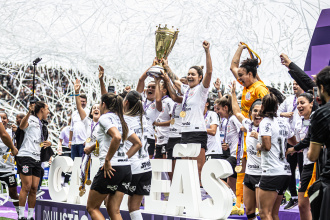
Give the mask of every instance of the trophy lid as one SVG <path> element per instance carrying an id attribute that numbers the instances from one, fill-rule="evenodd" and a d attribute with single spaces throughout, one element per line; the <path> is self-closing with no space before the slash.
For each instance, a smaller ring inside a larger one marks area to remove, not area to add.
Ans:
<path id="1" fill-rule="evenodd" d="M 176 32 L 180 32 L 178 30 L 176 31 L 174 30 L 174 26 L 171 26 L 173 27 L 169 29 L 167 26 L 167 24 L 165 24 L 165 27 L 161 27 L 161 24 L 158 25 L 160 26 L 155 26 L 159 29 L 156 30 L 156 34 L 159 33 L 164 33 L 173 34 L 173 36 Z"/>

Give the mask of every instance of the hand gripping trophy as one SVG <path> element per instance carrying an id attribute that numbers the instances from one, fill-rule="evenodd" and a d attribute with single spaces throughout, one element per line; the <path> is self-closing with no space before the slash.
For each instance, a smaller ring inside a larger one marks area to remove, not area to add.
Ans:
<path id="1" fill-rule="evenodd" d="M 178 30 L 174 31 L 173 27 L 170 29 L 168 29 L 166 23 L 164 27 L 162 29 L 161 25 L 157 26 L 158 28 L 155 33 L 156 37 L 156 45 L 155 43 L 156 55 L 159 62 L 162 59 L 166 59 L 170 53 L 177 39 L 179 31 Z M 148 70 L 147 75 L 153 77 L 157 77 L 161 74 L 160 70 L 164 70 L 161 64 L 159 64 L 152 67 Z"/>

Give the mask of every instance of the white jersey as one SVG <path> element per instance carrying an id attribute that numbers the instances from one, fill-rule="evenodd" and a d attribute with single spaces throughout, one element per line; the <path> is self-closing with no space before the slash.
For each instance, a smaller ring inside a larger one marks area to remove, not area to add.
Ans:
<path id="1" fill-rule="evenodd" d="M 147 137 L 150 139 L 155 139 L 154 135 L 155 133 L 154 127 L 153 124 L 159 116 L 160 112 L 157 110 L 155 100 L 153 101 L 148 100 L 145 96 L 143 92 L 142 94 L 143 102 L 143 106 L 145 115 L 147 122 Z"/>
<path id="2" fill-rule="evenodd" d="M 14 157 L 11 156 L 9 152 L 9 148 L 4 144 L 1 138 L 0 139 L 0 173 L 15 173 L 15 162 Z M 6 131 L 9 135 L 12 140 L 13 137 L 13 133 L 11 129 L 7 127 Z M 6 155 L 7 155 L 8 159 L 4 159 L 3 156 Z"/>
<path id="3" fill-rule="evenodd" d="M 280 113 L 287 112 L 292 112 L 294 113 L 292 117 L 291 118 L 287 118 L 283 117 L 284 121 L 288 123 L 289 123 L 291 130 L 294 130 L 296 121 L 298 121 L 300 118 L 297 107 L 297 97 L 294 95 L 290 95 L 292 96 L 287 97 L 279 107 L 277 113 L 277 114 L 280 118 Z"/>
<path id="4" fill-rule="evenodd" d="M 236 152 L 238 144 L 239 139 L 239 135 L 241 124 L 235 116 L 232 116 L 228 118 L 226 125 L 225 132 L 224 143 L 227 143 L 229 146 L 230 151 L 230 155 L 233 157 L 236 157 Z"/>
<path id="5" fill-rule="evenodd" d="M 41 132 L 40 121 L 36 116 L 32 115 L 31 115 L 28 120 L 28 127 L 23 130 L 25 134 L 24 133 L 24 138 L 18 153 L 17 156 L 20 157 L 30 157 L 37 161 L 40 161 L 40 153 L 41 149 L 40 144 L 42 143 L 41 136 Z"/>
<path id="6" fill-rule="evenodd" d="M 295 134 L 296 139 L 298 142 L 302 141 L 305 137 L 308 131 L 309 126 L 308 125 L 304 125 L 304 121 L 307 124 L 309 124 L 310 120 L 304 120 L 304 118 L 301 118 L 301 120 L 297 120 L 296 123 L 294 132 Z M 314 163 L 315 162 L 311 162 L 308 158 L 307 155 L 309 147 L 303 149 L 304 160 L 303 164 L 306 165 Z"/>
<path id="7" fill-rule="evenodd" d="M 99 128 L 97 132 L 97 136 L 96 137 L 99 144 L 99 152 L 100 166 L 102 167 L 104 165 L 105 159 L 109 149 L 112 138 L 108 133 L 107 133 L 109 129 L 115 127 L 119 130 L 120 134 L 122 134 L 122 127 L 120 119 L 115 113 L 109 112 L 110 113 L 103 114 L 99 119 Z M 124 143 L 121 143 L 118 149 L 114 155 L 113 156 L 110 162 L 112 166 L 121 166 L 130 165 L 130 163 L 126 154 L 125 148 L 123 147 Z M 128 137 L 133 134 L 132 133 L 132 132 L 129 128 L 129 132 Z"/>
<path id="8" fill-rule="evenodd" d="M 172 102 L 171 111 L 170 109 L 171 118 L 174 119 L 174 125 L 170 124 L 169 138 L 181 138 L 181 134 L 182 118 L 180 117 L 180 113 L 182 110 L 182 103 L 180 103 Z"/>
<path id="9" fill-rule="evenodd" d="M 139 151 L 130 158 L 129 159 L 131 166 L 132 174 L 138 174 L 147 172 L 151 171 L 151 165 L 147 149 L 148 145 L 147 143 L 146 120 L 144 115 L 142 119 L 143 129 L 143 133 L 140 118 L 140 116 L 134 116 L 136 117 L 128 116 L 124 116 L 125 120 L 128 125 L 134 132 L 139 138 L 142 144 L 142 146 Z M 124 142 L 124 145 L 126 152 L 131 148 L 132 144 L 132 143 L 128 140 Z"/>
<path id="10" fill-rule="evenodd" d="M 287 161 L 285 155 L 286 151 L 287 139 L 292 137 L 293 133 L 290 129 L 290 125 L 283 120 L 282 118 L 276 117 L 273 119 L 267 117 L 262 120 L 259 126 L 260 133 L 259 134 L 259 142 L 261 142 L 261 136 L 271 136 L 271 147 L 270 151 L 261 151 L 261 159 L 262 175 L 265 176 L 291 175 L 291 171 L 290 166 Z"/>
<path id="11" fill-rule="evenodd" d="M 182 132 L 197 132 L 206 131 L 206 126 L 204 120 L 204 112 L 205 104 L 207 100 L 208 94 L 209 92 L 207 87 L 206 89 L 202 83 L 201 83 L 196 86 L 192 88 L 191 89 L 188 85 L 182 84 L 181 87 L 181 93 L 184 94 L 183 99 L 182 106 L 183 104 L 183 111 L 187 112 L 186 113 L 186 115 L 182 120 Z"/>
<path id="12" fill-rule="evenodd" d="M 85 147 L 88 147 L 94 145 L 96 143 L 99 126 L 99 122 L 94 122 L 90 117 L 86 116 L 83 121 L 82 121 L 85 127 L 86 131 L 86 137 Z M 92 155 L 91 153 L 93 159 L 95 156 L 93 152 Z M 88 140 L 89 142 L 86 141 Z"/>
<path id="13" fill-rule="evenodd" d="M 156 120 L 156 122 L 165 122 L 170 120 L 171 119 L 170 115 L 171 111 L 171 105 L 173 104 L 173 100 L 172 99 L 168 97 L 164 97 L 162 101 L 162 112 L 161 112 Z M 167 144 L 169 136 L 169 132 L 170 128 L 169 126 L 156 126 L 156 131 L 157 137 L 156 144 L 158 145 L 162 145 Z"/>
<path id="14" fill-rule="evenodd" d="M 205 154 L 205 155 L 216 154 L 222 154 L 222 148 L 220 138 L 219 129 L 218 131 L 219 122 L 219 118 L 217 114 L 213 111 L 207 111 L 206 115 L 205 116 L 204 115 L 205 119 L 206 128 L 209 129 L 211 125 L 217 125 L 216 132 L 217 133 L 213 136 L 208 134 L 207 145 L 207 151 Z"/>
<path id="15" fill-rule="evenodd" d="M 261 157 L 257 155 L 257 151 L 256 146 L 259 140 L 255 138 L 250 136 L 252 131 L 257 131 L 259 134 L 259 128 L 254 126 L 252 121 L 250 119 L 246 118 L 242 121 L 242 125 L 247 129 L 246 144 L 247 150 L 246 148 L 247 154 L 247 160 L 246 169 L 245 173 L 251 175 L 260 175 L 262 174 L 261 163 Z"/>
<path id="16" fill-rule="evenodd" d="M 70 130 L 71 131 L 73 132 L 72 141 L 72 145 L 74 145 L 83 144 L 86 140 L 87 136 L 85 127 L 83 122 L 82 121 L 79 113 L 78 110 L 75 110 L 72 114 L 72 120 Z M 87 116 L 89 115 L 89 111 L 91 111 L 86 107 L 84 110 Z"/>
<path id="17" fill-rule="evenodd" d="M 221 118 L 219 122 L 219 126 L 218 128 L 220 136 L 220 140 L 221 144 L 224 143 L 225 132 L 226 130 L 227 119 L 225 118 Z"/>

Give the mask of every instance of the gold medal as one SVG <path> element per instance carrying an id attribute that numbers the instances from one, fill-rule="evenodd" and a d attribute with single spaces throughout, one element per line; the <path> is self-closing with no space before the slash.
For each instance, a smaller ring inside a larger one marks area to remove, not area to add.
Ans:
<path id="1" fill-rule="evenodd" d="M 238 166 L 236 166 L 235 169 L 236 172 L 239 173 L 242 171 L 242 166 L 240 165 Z"/>
<path id="2" fill-rule="evenodd" d="M 91 142 L 91 138 L 87 138 L 86 143 L 90 143 Z"/>
<path id="3" fill-rule="evenodd" d="M 8 158 L 7 157 L 7 155 L 5 154 L 1 157 L 4 159 Z"/>
<path id="4" fill-rule="evenodd" d="M 257 151 L 257 156 L 260 157 L 261 157 L 261 152 L 259 151 Z"/>
<path id="5" fill-rule="evenodd" d="M 186 116 L 186 112 L 185 111 L 181 111 L 180 113 L 180 117 L 184 118 Z"/>
<path id="6" fill-rule="evenodd" d="M 175 119 L 173 117 L 170 122 L 171 126 L 172 125 L 175 123 Z"/>
<path id="7" fill-rule="evenodd" d="M 80 198 L 81 197 L 85 194 L 86 190 L 84 189 L 82 189 L 79 194 Z"/>
<path id="8" fill-rule="evenodd" d="M 41 149 L 44 145 L 43 143 L 40 143 L 40 144 Z"/>
<path id="9" fill-rule="evenodd" d="M 86 185 L 91 185 L 92 181 L 91 180 L 87 180 L 86 183 Z"/>
<path id="10" fill-rule="evenodd" d="M 79 190 L 80 192 L 83 188 L 81 185 L 79 188 Z"/>

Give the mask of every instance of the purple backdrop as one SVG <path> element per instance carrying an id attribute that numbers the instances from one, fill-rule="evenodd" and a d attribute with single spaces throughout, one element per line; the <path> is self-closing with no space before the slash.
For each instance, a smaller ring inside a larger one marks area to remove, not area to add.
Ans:
<path id="1" fill-rule="evenodd" d="M 316 26 L 312 37 L 307 55 L 304 69 L 306 73 L 310 76 L 315 75 L 322 69 L 326 66 L 330 66 L 330 8 L 322 10 Z"/>

